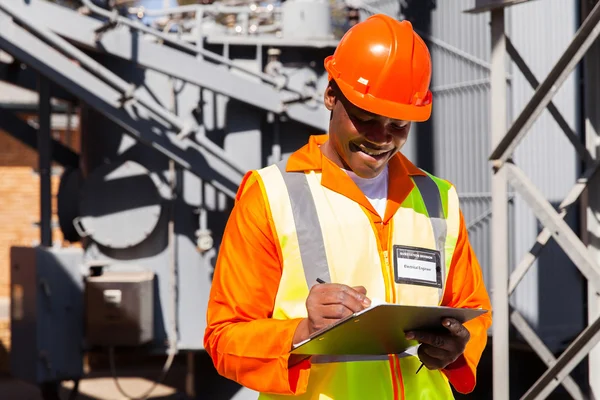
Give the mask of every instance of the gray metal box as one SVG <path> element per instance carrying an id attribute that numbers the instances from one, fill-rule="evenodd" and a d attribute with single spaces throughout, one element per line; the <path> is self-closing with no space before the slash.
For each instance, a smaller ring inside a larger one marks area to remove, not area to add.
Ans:
<path id="1" fill-rule="evenodd" d="M 10 354 L 11 374 L 16 378 L 36 384 L 45 382 L 80 378 L 83 374 L 83 282 L 80 271 L 83 255 L 82 250 L 77 248 L 58 249 L 39 247 L 12 247 L 10 252 L 11 270 L 11 349 Z"/>
<path id="2" fill-rule="evenodd" d="M 150 271 L 106 271 L 102 275 L 89 277 L 86 281 L 86 334 L 87 344 L 91 346 L 138 346 L 151 342 L 154 338 L 154 316 L 153 312 L 154 294 L 154 273 Z"/>

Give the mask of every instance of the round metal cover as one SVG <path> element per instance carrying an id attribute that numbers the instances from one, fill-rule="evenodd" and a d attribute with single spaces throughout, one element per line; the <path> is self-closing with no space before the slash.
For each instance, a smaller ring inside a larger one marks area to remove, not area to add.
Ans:
<path id="1" fill-rule="evenodd" d="M 153 231 L 159 222 L 161 211 L 161 197 L 156 186 L 145 167 L 133 161 L 125 161 L 101 166 L 95 170 L 86 181 L 83 188 L 80 209 L 81 216 L 78 221 L 73 221 L 76 227 L 95 242 L 108 248 L 121 249 L 132 247 L 142 243 Z"/>

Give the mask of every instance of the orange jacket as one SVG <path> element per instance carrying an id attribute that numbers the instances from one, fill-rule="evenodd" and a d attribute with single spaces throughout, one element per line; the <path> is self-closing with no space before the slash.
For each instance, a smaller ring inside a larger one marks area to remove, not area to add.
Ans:
<path id="1" fill-rule="evenodd" d="M 311 369 L 309 359 L 288 369 L 288 359 L 294 333 L 300 320 L 276 320 L 271 318 L 282 270 L 281 251 L 274 235 L 273 221 L 265 201 L 265 195 L 256 172 L 248 172 L 238 191 L 235 204 L 225 229 L 215 270 L 208 307 L 204 344 L 220 374 L 256 391 L 283 394 L 304 393 Z M 290 157 L 286 170 L 321 170 L 323 185 L 352 199 L 369 209 L 374 223 L 383 227 L 380 234 L 383 238 L 387 236 L 386 222 L 395 212 L 414 186 L 408 174 L 424 174 L 399 153 L 390 161 L 388 207 L 383 221 L 356 185 L 347 185 L 344 172 L 322 154 L 318 146 L 327 140 L 327 135 L 311 136 L 309 143 Z M 479 264 L 469 242 L 462 214 L 460 232 L 447 281 L 442 304 L 447 306 L 492 309 L 483 280 Z M 461 393 L 468 393 L 474 389 L 476 381 L 476 369 L 487 342 L 487 330 L 491 324 L 491 317 L 488 313 L 465 324 L 471 335 L 464 354 L 444 371 L 454 388 Z"/>

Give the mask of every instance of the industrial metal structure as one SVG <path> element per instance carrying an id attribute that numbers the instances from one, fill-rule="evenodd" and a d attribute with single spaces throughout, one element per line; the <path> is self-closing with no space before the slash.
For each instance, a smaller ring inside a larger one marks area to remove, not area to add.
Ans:
<path id="1" fill-rule="evenodd" d="M 545 399 L 562 383 L 572 399 L 600 398 L 600 348 L 595 349 L 600 339 L 600 267 L 597 256 L 598 219 L 597 214 L 597 188 L 594 184 L 597 179 L 598 130 L 598 66 L 600 45 L 597 40 L 600 33 L 600 2 L 581 1 L 582 22 L 569 44 L 543 81 L 539 82 L 507 37 L 505 26 L 505 8 L 520 1 L 483 1 L 470 12 L 491 12 L 492 60 L 491 76 L 492 150 L 490 157 L 494 171 L 492 186 L 493 297 L 494 323 L 493 335 L 494 399 L 510 399 L 509 327 L 511 323 L 549 368 L 521 398 L 523 399 Z M 550 240 L 554 239 L 587 280 L 587 325 L 556 359 L 518 310 L 510 310 L 509 297 Z M 514 152 L 546 107 L 571 143 L 580 159 L 583 169 L 581 176 L 556 209 L 517 164 Z M 508 255 L 509 223 L 507 202 L 509 185 L 531 208 L 542 227 L 530 250 L 511 271 Z M 583 135 L 579 136 L 566 122 L 552 101 L 562 85 L 588 52 L 590 52 L 581 71 L 584 102 L 580 106 L 585 124 Z M 534 94 L 506 130 L 506 57 L 508 53 L 535 90 Z M 564 219 L 570 209 L 583 194 L 586 199 L 582 233 L 578 236 Z M 587 358 L 589 365 L 588 387 L 581 388 L 569 376 L 574 368 Z"/>
<path id="2" fill-rule="evenodd" d="M 597 194 L 584 190 L 595 184 L 599 87 L 598 64 L 600 53 L 595 42 L 577 78 L 570 74 L 599 34 L 600 5 L 590 0 L 455 0 L 451 2 L 416 0 L 295 0 L 258 2 L 218 0 L 212 3 L 169 8 L 151 7 L 141 0 L 113 9 L 100 0 L 80 0 L 83 7 L 75 10 L 42 0 L 0 0 L 0 50 L 13 59 L 0 63 L 0 79 L 39 93 L 38 126 L 33 127 L 6 108 L 0 107 L 0 128 L 38 150 L 41 198 L 41 246 L 11 249 L 13 376 L 43 386 L 50 399 L 57 382 L 82 378 L 84 352 L 136 350 L 142 354 L 169 354 L 161 379 L 178 352 L 201 352 L 208 292 L 221 234 L 243 173 L 283 159 L 306 142 L 308 135 L 327 131 L 328 116 L 321 99 L 328 78 L 322 64 L 351 22 L 379 12 L 410 20 L 432 49 L 434 109 L 430 122 L 416 125 L 403 152 L 419 166 L 456 183 L 471 238 L 494 302 L 493 353 L 493 399 L 547 397 L 562 381 L 564 392 L 576 399 L 589 398 L 588 383 L 600 398 L 600 354 L 592 353 L 588 380 L 569 378 L 570 371 L 598 341 L 597 255 Z M 528 392 L 527 383 L 510 381 L 509 350 L 517 342 L 526 342 L 550 368 Z M 52 138 L 50 120 L 58 102 L 79 110 L 81 145 L 78 154 Z M 50 170 L 53 161 L 63 166 L 58 199 L 59 223 L 66 241 L 81 243 L 81 248 L 52 246 Z M 587 200 L 578 218 L 585 222 L 577 235 L 578 215 L 567 211 L 584 196 Z M 590 282 L 588 305 L 590 325 L 585 328 L 585 284 L 575 265 Z M 542 13 L 552 23 L 534 30 L 529 21 Z M 219 387 L 203 389 L 210 399 L 230 398 Z M 522 143 L 513 157 L 515 146 L 529 129 L 538 139 Z M 533 125 L 545 107 L 549 110 L 540 117 L 557 125 Z M 236 399 L 257 397 L 251 391 L 239 390 Z M 564 131 L 575 150 L 567 149 L 559 133 Z M 552 289 L 562 291 L 555 299 L 541 298 Z M 558 255 L 552 237 L 571 259 Z M 509 318 L 520 334 L 509 337 Z M 533 177 L 529 179 L 515 165 L 515 159 Z M 528 256 L 516 266 L 522 253 Z"/>

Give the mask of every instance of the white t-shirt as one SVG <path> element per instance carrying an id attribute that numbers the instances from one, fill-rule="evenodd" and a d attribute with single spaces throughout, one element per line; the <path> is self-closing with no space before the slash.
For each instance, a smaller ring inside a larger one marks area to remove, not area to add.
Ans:
<path id="1" fill-rule="evenodd" d="M 358 186 L 382 218 L 384 217 L 387 202 L 388 188 L 388 166 L 386 165 L 385 169 L 377 176 L 373 178 L 361 178 L 351 171 L 344 170 Z"/>

